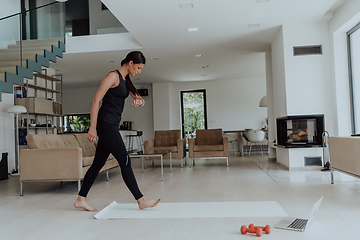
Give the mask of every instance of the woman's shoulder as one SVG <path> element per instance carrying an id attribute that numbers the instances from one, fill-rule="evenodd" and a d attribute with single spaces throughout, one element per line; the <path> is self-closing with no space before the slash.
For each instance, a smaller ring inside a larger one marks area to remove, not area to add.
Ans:
<path id="1" fill-rule="evenodd" d="M 118 79 L 119 77 L 119 75 L 114 71 L 110 72 L 103 78 L 110 79 L 113 81 Z"/>

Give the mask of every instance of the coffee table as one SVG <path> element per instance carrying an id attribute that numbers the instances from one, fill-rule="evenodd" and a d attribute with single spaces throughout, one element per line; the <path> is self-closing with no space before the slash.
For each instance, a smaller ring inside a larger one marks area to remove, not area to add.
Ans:
<path id="1" fill-rule="evenodd" d="M 144 165 L 145 157 L 160 157 L 161 163 L 161 180 L 163 183 L 163 156 L 167 155 L 165 154 L 170 154 L 170 170 L 172 173 L 172 159 L 171 150 L 160 153 L 146 154 L 130 154 L 129 156 L 132 158 L 142 158 L 142 172 L 144 172 Z"/>

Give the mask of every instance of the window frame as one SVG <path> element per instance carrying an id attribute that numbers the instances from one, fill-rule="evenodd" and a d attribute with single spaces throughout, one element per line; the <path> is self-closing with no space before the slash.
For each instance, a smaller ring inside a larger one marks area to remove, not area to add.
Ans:
<path id="1" fill-rule="evenodd" d="M 348 65 L 349 80 L 350 100 L 351 123 L 351 130 L 353 135 L 358 134 L 360 133 L 359 131 L 357 134 L 356 129 L 357 129 L 355 115 L 355 109 L 354 94 L 355 96 L 354 90 L 353 83 L 354 85 L 352 66 L 351 38 L 351 34 L 355 33 L 356 31 L 360 29 L 360 23 L 356 25 L 347 32 L 347 37 Z M 360 128 L 360 126 L 357 127 Z"/>

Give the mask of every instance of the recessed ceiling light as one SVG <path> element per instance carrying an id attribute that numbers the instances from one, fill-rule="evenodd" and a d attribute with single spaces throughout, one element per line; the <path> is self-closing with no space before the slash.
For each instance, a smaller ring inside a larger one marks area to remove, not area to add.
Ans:
<path id="1" fill-rule="evenodd" d="M 157 57 L 154 57 L 149 59 L 153 60 L 159 60 L 159 58 Z"/>
<path id="2" fill-rule="evenodd" d="M 194 4 L 192 3 L 182 3 L 180 4 L 179 4 L 181 9 L 189 9 L 194 8 Z"/>
<path id="3" fill-rule="evenodd" d="M 112 63 L 116 63 L 116 60 L 107 60 L 107 62 Z"/>
<path id="4" fill-rule="evenodd" d="M 187 28 L 188 33 L 189 32 L 193 32 L 198 31 L 200 30 L 196 27 L 190 27 L 192 28 Z"/>
<path id="5" fill-rule="evenodd" d="M 195 55 L 195 57 L 203 57 L 203 55 L 202 54 L 199 54 Z"/>
<path id="6" fill-rule="evenodd" d="M 260 23 L 252 23 L 247 26 L 249 27 L 260 27 Z"/>

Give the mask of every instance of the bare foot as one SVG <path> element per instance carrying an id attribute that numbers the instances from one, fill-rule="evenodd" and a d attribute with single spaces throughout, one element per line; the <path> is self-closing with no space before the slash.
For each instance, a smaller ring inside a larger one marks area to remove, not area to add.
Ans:
<path id="1" fill-rule="evenodd" d="M 95 212 L 98 210 L 92 207 L 86 202 L 86 198 L 81 196 L 78 196 L 78 197 L 75 203 L 74 202 L 74 207 L 77 208 L 81 208 L 91 212 Z"/>
<path id="2" fill-rule="evenodd" d="M 155 200 L 151 200 L 144 197 L 141 198 L 137 200 L 139 208 L 141 209 L 155 207 L 161 200 L 162 199 Z"/>

